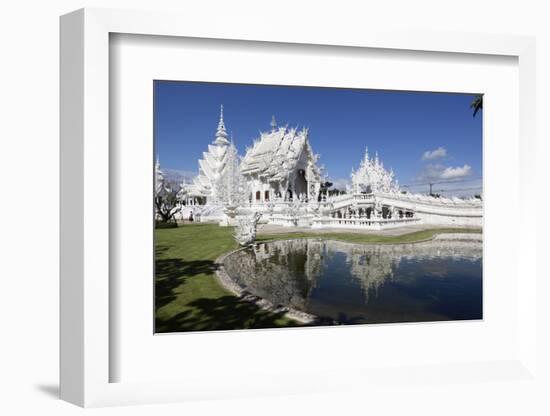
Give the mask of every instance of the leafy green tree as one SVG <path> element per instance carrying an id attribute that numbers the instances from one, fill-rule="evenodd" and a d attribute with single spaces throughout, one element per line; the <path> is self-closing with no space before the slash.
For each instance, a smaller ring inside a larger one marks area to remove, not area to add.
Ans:
<path id="1" fill-rule="evenodd" d="M 318 197 L 318 201 L 321 201 L 323 195 L 325 195 L 326 196 L 329 192 L 329 187 L 330 189 L 333 185 L 333 183 L 328 181 L 324 181 L 326 182 L 321 183 L 320 187 L 320 191 Z"/>

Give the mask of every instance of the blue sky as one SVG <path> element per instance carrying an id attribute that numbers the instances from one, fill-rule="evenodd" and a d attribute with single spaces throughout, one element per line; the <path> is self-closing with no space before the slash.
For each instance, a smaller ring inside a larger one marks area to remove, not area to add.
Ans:
<path id="1" fill-rule="evenodd" d="M 482 113 L 473 118 L 470 106 L 473 96 L 465 94 L 274 86 L 210 83 L 155 81 L 155 151 L 158 155 L 163 169 L 197 172 L 197 161 L 213 139 L 218 121 L 220 104 L 224 105 L 225 124 L 241 154 L 259 135 L 259 130 L 267 130 L 273 114 L 279 125 L 309 128 L 310 141 L 314 151 L 321 155 L 320 162 L 324 166 L 330 179 L 340 184 L 349 179 L 351 168 L 359 166 L 366 145 L 372 154 L 377 151 L 385 166 L 393 168 L 400 184 L 411 185 L 412 190 L 424 192 L 428 189 L 427 182 L 444 182 L 433 186 L 435 190 L 468 189 L 480 186 L 482 171 Z M 473 189 L 469 193 L 479 193 Z"/>

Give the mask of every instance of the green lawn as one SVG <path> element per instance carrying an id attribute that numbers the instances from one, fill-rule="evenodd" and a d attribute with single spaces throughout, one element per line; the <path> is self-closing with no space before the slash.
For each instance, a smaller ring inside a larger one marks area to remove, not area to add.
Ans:
<path id="1" fill-rule="evenodd" d="M 220 286 L 216 281 L 214 260 L 224 253 L 238 248 L 232 237 L 232 228 L 219 226 L 215 224 L 186 224 L 176 228 L 155 230 L 156 273 L 155 282 L 155 290 L 156 332 L 171 332 L 257 328 L 296 326 L 300 324 L 286 318 L 281 314 L 276 314 L 264 311 L 248 302 L 242 301 Z M 409 242 L 425 240 L 440 232 L 479 232 L 479 230 L 446 228 L 415 232 L 399 236 L 382 236 L 351 233 L 328 233 L 324 234 L 296 233 L 258 236 L 258 241 L 308 237 L 333 239 L 358 243 L 390 243 Z"/>
<path id="2" fill-rule="evenodd" d="M 347 233 L 343 232 L 339 233 L 301 233 L 275 234 L 271 235 L 267 234 L 258 236 L 257 241 L 266 241 L 276 239 L 306 238 L 310 237 L 315 238 L 323 238 L 350 242 L 362 244 L 377 243 L 375 244 L 386 243 L 394 244 L 397 243 L 405 243 L 416 242 L 430 239 L 437 234 L 446 233 L 480 233 L 480 229 L 444 228 L 436 228 L 438 229 L 423 230 L 397 236 L 386 236 L 371 234 Z"/>

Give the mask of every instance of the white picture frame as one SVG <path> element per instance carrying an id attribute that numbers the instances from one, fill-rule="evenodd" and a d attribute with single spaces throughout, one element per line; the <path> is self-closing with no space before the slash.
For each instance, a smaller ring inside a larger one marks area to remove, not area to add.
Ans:
<path id="1" fill-rule="evenodd" d="M 518 221 L 518 269 L 523 273 L 517 295 L 518 355 L 498 362 L 448 363 L 425 366 L 421 362 L 413 375 L 416 380 L 481 381 L 470 375 L 477 371 L 519 381 L 536 377 L 536 310 L 535 295 L 537 275 L 535 250 L 521 249 L 521 242 L 536 240 L 536 215 L 529 210 L 534 198 L 535 152 L 535 40 L 527 37 L 465 33 L 445 33 L 381 31 L 377 28 L 366 29 L 360 34 L 345 31 L 328 35 L 323 27 L 311 23 L 306 31 L 291 27 L 279 32 L 277 24 L 239 25 L 239 34 L 224 26 L 207 26 L 189 16 L 175 14 L 94 9 L 83 9 L 61 17 L 61 365 L 61 398 L 81 406 L 98 406 L 181 401 L 201 398 L 249 396 L 271 394 L 274 385 L 280 386 L 274 393 L 322 392 L 347 388 L 337 380 L 347 379 L 364 386 L 383 380 L 387 383 L 403 374 L 391 368 L 370 369 L 368 374 L 343 368 L 329 371 L 331 382 L 315 383 L 315 373 L 291 381 L 284 375 L 270 375 L 270 381 L 240 381 L 224 388 L 206 379 L 145 382 L 110 382 L 110 366 L 117 358 L 110 348 L 110 270 L 110 187 L 109 128 L 109 36 L 114 33 L 261 42 L 276 42 L 281 44 L 328 45 L 337 48 L 377 48 L 393 50 L 427 51 L 445 54 L 500 55 L 517 57 L 519 69 L 519 122 L 520 152 L 519 203 L 520 215 Z"/>

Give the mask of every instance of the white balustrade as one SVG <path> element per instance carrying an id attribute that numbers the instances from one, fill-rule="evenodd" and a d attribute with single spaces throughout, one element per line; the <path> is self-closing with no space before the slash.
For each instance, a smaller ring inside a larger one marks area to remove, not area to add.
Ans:
<path id="1" fill-rule="evenodd" d="M 339 228 L 350 228 L 371 229 L 376 230 L 402 226 L 414 223 L 421 220 L 418 218 L 394 218 L 386 219 L 380 218 L 370 219 L 365 217 L 363 218 L 317 218 L 313 220 L 313 227 L 318 228 L 330 227 Z"/>

